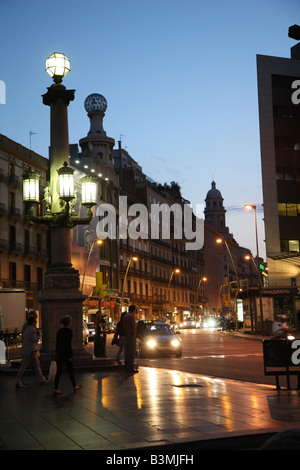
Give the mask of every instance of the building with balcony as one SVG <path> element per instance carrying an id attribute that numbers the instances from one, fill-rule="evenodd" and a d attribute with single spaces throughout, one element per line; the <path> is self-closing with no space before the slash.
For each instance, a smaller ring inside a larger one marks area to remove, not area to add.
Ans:
<path id="1" fill-rule="evenodd" d="M 32 225 L 25 218 L 26 208 L 23 203 L 23 174 L 31 167 L 37 169 L 41 175 L 40 180 L 41 186 L 45 187 L 48 165 L 48 160 L 4 136 L 0 134 L 0 254 L 0 287 L 21 287 L 26 289 L 26 305 L 28 309 L 32 308 L 39 309 L 38 299 L 43 285 L 43 280 L 48 260 L 48 250 L 47 227 L 40 225 Z M 36 209 L 39 214 L 42 210 L 42 199 Z"/>
<path id="2" fill-rule="evenodd" d="M 176 203 L 181 207 L 188 202 L 181 197 L 180 188 L 174 182 L 170 185 L 156 183 L 144 174 L 141 167 L 119 143 L 119 148 L 114 151 L 113 156 L 116 170 L 120 179 L 120 195 L 126 196 L 128 208 L 134 204 L 141 204 L 145 207 L 147 215 L 145 222 L 147 234 L 141 228 L 141 237 L 136 240 L 129 236 L 124 240 L 120 240 L 120 285 L 122 290 L 126 271 L 130 259 L 138 258 L 130 263 L 124 287 L 124 298 L 138 306 L 141 317 L 146 319 L 163 317 L 172 320 L 180 321 L 186 316 L 202 314 L 203 302 L 197 297 L 197 289 L 200 277 L 203 271 L 203 252 L 185 250 L 185 238 L 178 239 L 174 237 L 173 228 L 174 222 L 171 212 L 169 218 L 164 216 L 164 210 Z M 160 235 L 155 238 L 151 232 L 152 224 L 156 222 Z M 162 228 L 170 230 L 170 236 L 163 238 L 162 233 Z M 160 209 L 160 213 L 152 210 L 154 206 Z"/>

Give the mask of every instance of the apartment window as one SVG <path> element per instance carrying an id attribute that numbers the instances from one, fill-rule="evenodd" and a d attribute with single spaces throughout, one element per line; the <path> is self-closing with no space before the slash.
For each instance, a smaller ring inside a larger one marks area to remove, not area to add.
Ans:
<path id="1" fill-rule="evenodd" d="M 299 240 L 289 240 L 289 252 L 299 252 Z"/>
<path id="2" fill-rule="evenodd" d="M 296 216 L 300 215 L 300 204 L 296 203 L 278 203 L 278 215 L 281 216 Z"/>
<path id="3" fill-rule="evenodd" d="M 279 167 L 276 170 L 276 179 L 278 180 L 295 181 L 297 178 L 297 173 L 293 168 L 289 168 Z"/>
<path id="4" fill-rule="evenodd" d="M 43 284 L 43 268 L 39 267 L 37 267 L 37 286 L 38 290 L 42 290 Z"/>
<path id="5" fill-rule="evenodd" d="M 14 262 L 10 262 L 9 265 L 9 275 L 10 283 L 11 287 L 15 287 L 16 285 L 16 263 Z"/>
<path id="6" fill-rule="evenodd" d="M 25 288 L 29 290 L 30 290 L 31 278 L 31 266 L 29 265 L 24 265 L 24 276 Z"/>
<path id="7" fill-rule="evenodd" d="M 10 192 L 9 195 L 9 207 L 10 211 L 13 211 L 15 208 L 15 194 L 14 192 Z"/>
<path id="8" fill-rule="evenodd" d="M 14 176 L 15 172 L 15 169 L 14 164 L 10 163 L 9 164 L 9 177 L 10 181 Z"/>
<path id="9" fill-rule="evenodd" d="M 297 204 L 287 204 L 287 216 L 297 216 Z"/>
<path id="10" fill-rule="evenodd" d="M 296 252 L 296 253 L 300 251 L 299 248 L 299 240 L 282 240 L 280 241 L 281 247 L 281 252 Z"/>
<path id="11" fill-rule="evenodd" d="M 11 225 L 10 226 L 10 236 L 9 240 L 10 246 L 10 250 L 15 249 L 16 245 L 16 227 Z"/>
<path id="12" fill-rule="evenodd" d="M 286 204 L 284 203 L 278 203 L 278 215 L 281 216 L 286 216 Z"/>
<path id="13" fill-rule="evenodd" d="M 25 245 L 25 252 L 28 253 L 30 245 L 30 234 L 29 230 L 25 229 L 24 237 Z"/>
<path id="14" fill-rule="evenodd" d="M 42 246 L 42 241 L 41 234 L 37 234 L 37 251 L 40 255 L 41 252 Z"/>

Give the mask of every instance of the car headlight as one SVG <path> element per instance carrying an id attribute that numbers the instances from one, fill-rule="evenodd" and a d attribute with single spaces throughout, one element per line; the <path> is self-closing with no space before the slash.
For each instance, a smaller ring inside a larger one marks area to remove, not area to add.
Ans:
<path id="1" fill-rule="evenodd" d="M 178 347 L 180 344 L 178 340 L 175 339 L 171 341 L 171 345 L 174 347 Z"/>
<path id="2" fill-rule="evenodd" d="M 155 347 L 156 345 L 156 341 L 152 339 L 150 340 L 148 340 L 146 344 L 151 348 Z"/>

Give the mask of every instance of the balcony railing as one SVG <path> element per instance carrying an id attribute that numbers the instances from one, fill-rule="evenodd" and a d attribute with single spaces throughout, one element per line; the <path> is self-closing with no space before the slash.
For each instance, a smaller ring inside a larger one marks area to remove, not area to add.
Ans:
<path id="1" fill-rule="evenodd" d="M 44 288 L 42 283 L 37 283 L 29 281 L 10 279 L 0 278 L 0 288 L 22 288 L 26 290 L 31 292 L 40 291 Z"/>
<path id="2" fill-rule="evenodd" d="M 29 255 L 47 259 L 49 257 L 46 249 L 41 248 L 34 246 L 30 246 L 26 244 L 24 245 L 21 243 L 16 242 L 3 239 L 0 239 L 0 252 L 7 251 L 5 252 L 11 253 L 15 253 L 22 254 L 25 256 L 29 256 Z"/>

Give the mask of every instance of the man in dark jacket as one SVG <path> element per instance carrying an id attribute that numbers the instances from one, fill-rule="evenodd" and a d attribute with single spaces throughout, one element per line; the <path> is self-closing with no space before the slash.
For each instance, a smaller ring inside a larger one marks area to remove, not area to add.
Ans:
<path id="1" fill-rule="evenodd" d="M 135 321 L 136 308 L 134 305 L 130 305 L 128 311 L 123 318 L 123 324 L 125 335 L 125 349 L 124 353 L 125 359 L 125 371 L 129 373 L 136 373 L 139 371 L 134 368 L 134 363 L 136 351 L 136 319 Z"/>
<path id="2" fill-rule="evenodd" d="M 117 324 L 116 331 L 116 336 L 118 339 L 118 343 L 119 349 L 116 356 L 116 362 L 117 364 L 121 364 L 121 355 L 124 349 L 125 345 L 125 332 L 123 324 L 123 318 L 126 313 L 127 315 L 127 312 L 123 312 L 121 316 L 120 320 Z"/>

